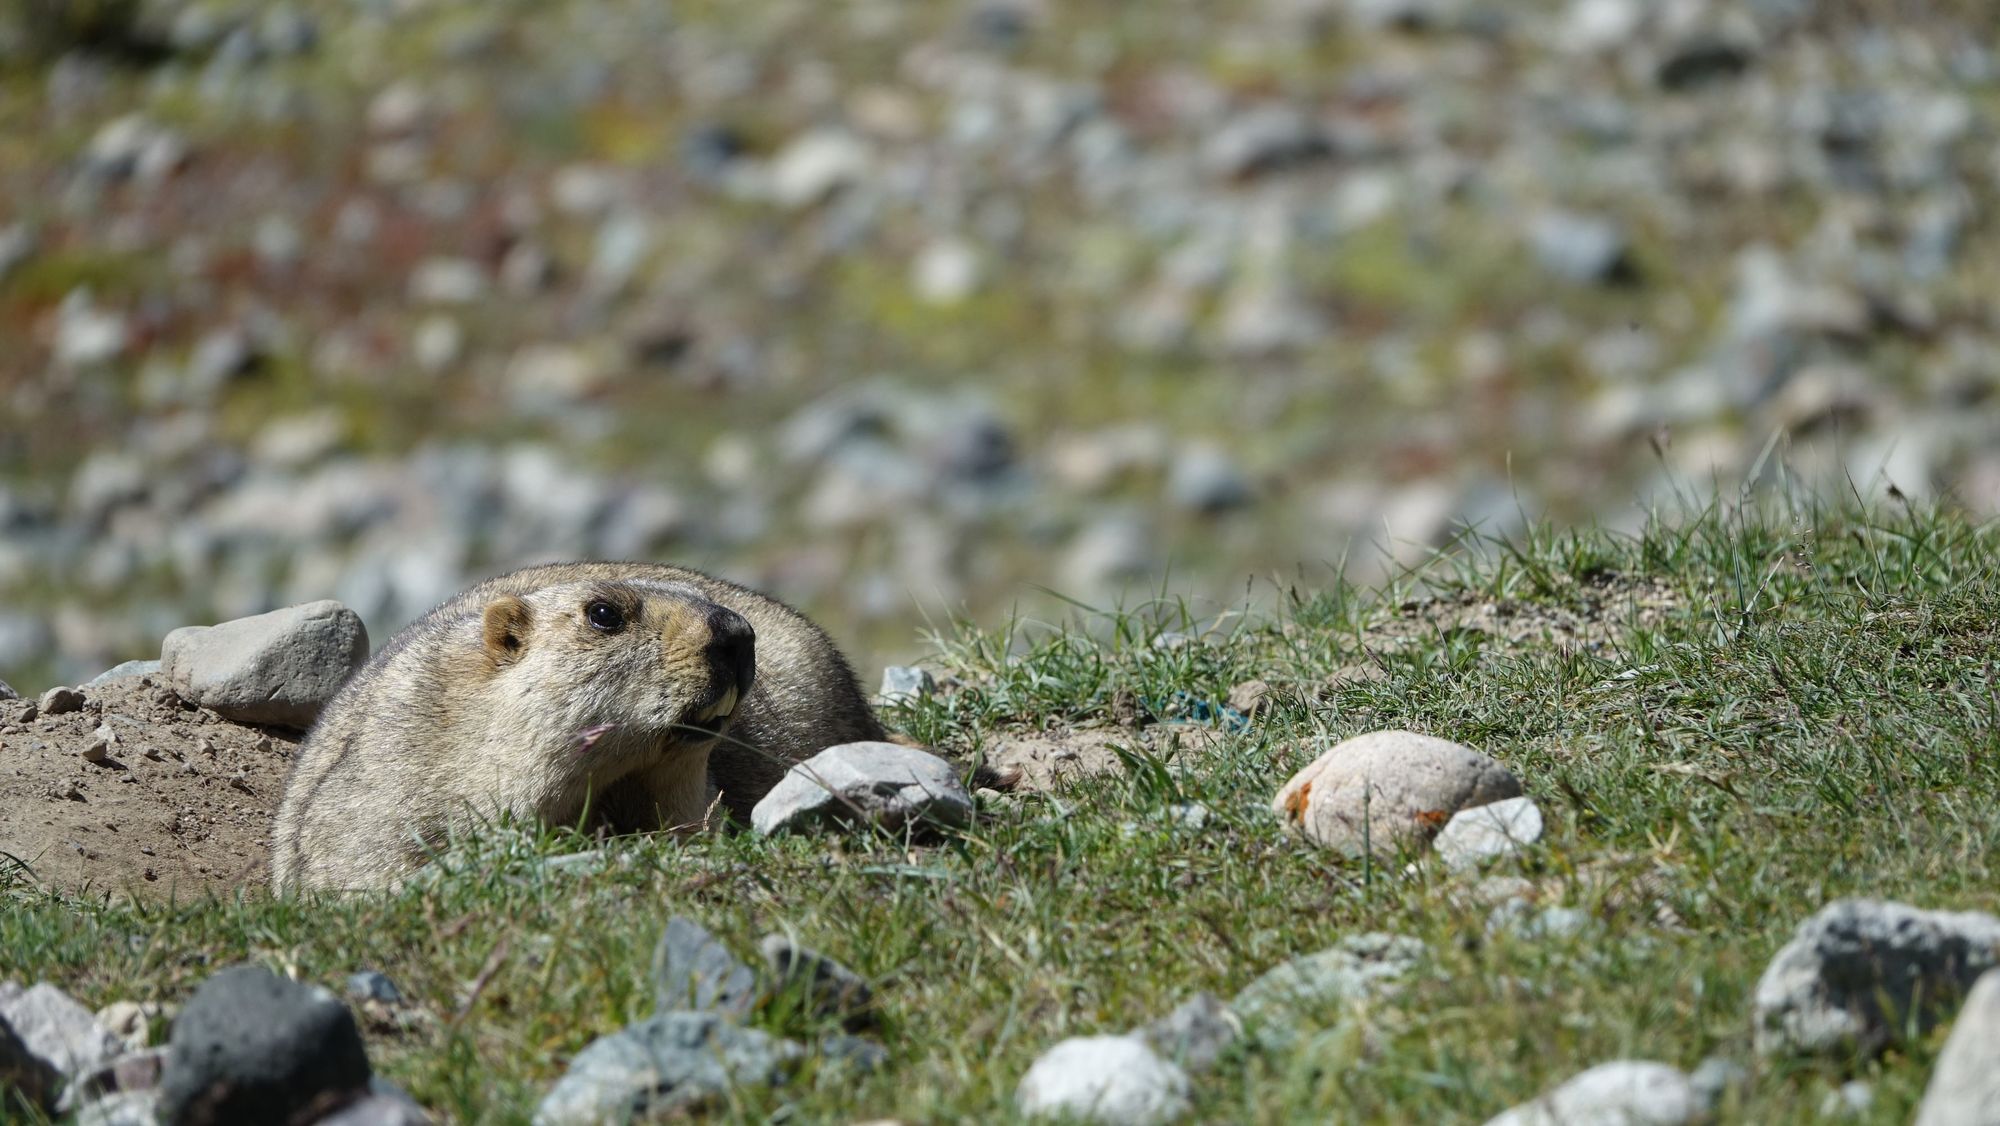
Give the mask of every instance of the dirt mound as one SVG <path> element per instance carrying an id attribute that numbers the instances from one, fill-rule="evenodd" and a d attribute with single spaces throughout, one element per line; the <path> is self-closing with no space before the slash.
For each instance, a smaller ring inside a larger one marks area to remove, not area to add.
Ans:
<path id="1" fill-rule="evenodd" d="M 32 701 L 0 701 L 0 886 L 17 881 L 74 893 L 184 899 L 265 885 L 269 829 L 296 746 L 297 734 L 240 725 L 186 703 L 148 677 L 115 680 L 84 688 L 85 703 L 80 710 L 22 720 Z M 117 736 L 99 762 L 85 758 L 103 726 Z"/>

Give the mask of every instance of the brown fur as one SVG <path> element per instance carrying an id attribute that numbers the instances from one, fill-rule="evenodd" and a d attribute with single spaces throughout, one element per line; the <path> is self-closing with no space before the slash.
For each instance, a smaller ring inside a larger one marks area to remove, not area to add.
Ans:
<path id="1" fill-rule="evenodd" d="M 646 563 L 570 563 L 527 568 L 476 585 L 398 633 L 337 695 L 303 743 L 273 829 L 272 872 L 276 889 L 379 887 L 406 875 L 452 832 L 501 816 L 574 824 L 588 809 L 591 825 L 617 831 L 642 831 L 698 824 L 715 800 L 741 819 L 793 764 L 830 745 L 883 737 L 847 663 L 821 629 L 778 601 L 692 570 Z M 624 624 L 611 632 L 590 625 L 586 608 L 599 601 L 615 606 Z M 739 683 L 745 622 L 754 633 L 754 672 L 746 692 Z M 613 725 L 586 746 L 588 732 Z"/>

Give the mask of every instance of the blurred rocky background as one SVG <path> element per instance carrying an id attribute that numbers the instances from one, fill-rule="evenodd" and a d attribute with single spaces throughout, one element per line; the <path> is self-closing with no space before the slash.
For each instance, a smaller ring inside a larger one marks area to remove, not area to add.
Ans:
<path id="1" fill-rule="evenodd" d="M 2000 510 L 2000 259 L 1990 218 L 2000 174 L 1996 25 L 1987 0 L 1163 0 L 1151 3 L 908 0 L 352 0 L 302 4 L 157 0 L 0 0 L 0 675 L 28 688 L 152 654 L 170 628 L 331 596 L 359 610 L 379 640 L 472 578 L 526 561 L 579 556 L 669 558 L 768 588 L 819 615 L 867 663 L 920 652 L 923 625 L 1052 606 L 1042 587 L 1089 600 L 1173 589 L 1213 600 L 1411 562 L 1467 526 L 1504 536 L 1527 518 L 1628 522 L 1667 498 L 1783 483 Z"/>

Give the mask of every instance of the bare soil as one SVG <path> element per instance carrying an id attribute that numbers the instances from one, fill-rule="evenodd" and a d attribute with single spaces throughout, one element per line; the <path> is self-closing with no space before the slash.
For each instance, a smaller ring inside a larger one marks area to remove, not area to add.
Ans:
<path id="1" fill-rule="evenodd" d="M 291 765 L 298 734 L 237 724 L 186 703 L 147 677 L 115 680 L 81 689 L 86 698 L 82 710 L 21 720 L 32 701 L 0 701 L 0 884 L 20 882 L 73 894 L 182 900 L 264 886 L 267 876 L 269 827 Z M 87 761 L 83 753 L 99 740 L 98 729 L 107 726 L 118 738 L 102 762 Z"/>

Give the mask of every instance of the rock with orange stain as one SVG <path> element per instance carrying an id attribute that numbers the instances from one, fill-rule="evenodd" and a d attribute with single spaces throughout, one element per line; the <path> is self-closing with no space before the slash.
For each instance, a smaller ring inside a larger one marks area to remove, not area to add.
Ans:
<path id="1" fill-rule="evenodd" d="M 1521 795 L 1520 782 L 1505 765 L 1463 744 L 1405 731 L 1369 732 L 1333 745 L 1284 784 L 1271 803 L 1290 828 L 1318 844 L 1356 856 L 1369 850 L 1379 857 L 1391 856 L 1400 850 L 1425 847 L 1456 812 Z"/>

